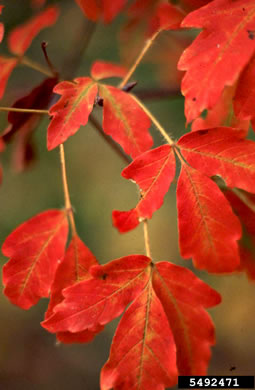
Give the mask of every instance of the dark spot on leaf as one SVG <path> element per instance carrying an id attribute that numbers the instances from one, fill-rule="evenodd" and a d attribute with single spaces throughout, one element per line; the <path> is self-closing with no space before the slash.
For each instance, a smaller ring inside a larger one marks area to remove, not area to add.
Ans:
<path id="1" fill-rule="evenodd" d="M 67 100 L 64 104 L 64 108 L 66 108 L 68 106 L 69 102 Z"/>
<path id="2" fill-rule="evenodd" d="M 106 279 L 108 275 L 105 273 L 100 277 L 104 280 L 106 280 Z"/>
<path id="3" fill-rule="evenodd" d="M 201 135 L 205 135 L 208 134 L 208 130 L 201 130 L 200 133 Z"/>
<path id="4" fill-rule="evenodd" d="M 255 38 L 255 30 L 247 30 L 248 36 L 249 39 L 254 40 Z"/>
<path id="5" fill-rule="evenodd" d="M 242 10 L 245 11 L 245 8 L 243 6 Z"/>
<path id="6" fill-rule="evenodd" d="M 192 101 L 196 101 L 197 100 L 195 96 L 194 98 L 193 96 Z"/>

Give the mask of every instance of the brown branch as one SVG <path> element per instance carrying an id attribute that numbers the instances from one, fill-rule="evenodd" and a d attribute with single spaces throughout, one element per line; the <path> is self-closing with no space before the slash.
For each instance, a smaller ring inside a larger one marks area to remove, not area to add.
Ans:
<path id="1" fill-rule="evenodd" d="M 92 113 L 89 118 L 89 121 L 94 127 L 97 131 L 98 133 L 107 143 L 119 156 L 125 163 L 126 164 L 130 164 L 131 160 L 132 161 L 130 157 L 127 155 L 125 153 L 119 145 L 109 136 L 104 132 L 101 125 Z"/>
<path id="2" fill-rule="evenodd" d="M 183 96 L 182 95 L 179 88 L 173 89 L 175 88 L 156 88 L 154 89 L 139 89 L 135 90 L 135 94 L 139 99 L 144 100 L 155 100 L 179 98 Z"/>

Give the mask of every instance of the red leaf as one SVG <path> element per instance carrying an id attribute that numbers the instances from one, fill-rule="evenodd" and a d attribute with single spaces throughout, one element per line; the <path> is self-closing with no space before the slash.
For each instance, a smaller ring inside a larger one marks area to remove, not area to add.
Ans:
<path id="1" fill-rule="evenodd" d="M 179 69 L 187 71 L 182 82 L 182 92 L 185 97 L 185 114 L 188 122 L 198 117 L 201 112 L 206 108 L 211 109 L 217 102 L 220 97 L 224 87 L 227 85 L 233 85 L 241 72 L 252 56 L 255 49 L 255 41 L 251 36 L 249 31 L 255 31 L 255 5 L 254 0 L 214 0 L 207 5 L 189 14 L 182 23 L 182 27 L 191 27 L 204 29 L 195 40 L 189 48 L 185 50 L 179 62 Z"/>
<path id="2" fill-rule="evenodd" d="M 87 279 L 91 278 L 91 274 L 89 272 L 89 268 L 94 265 L 99 265 L 95 257 L 91 252 L 87 246 L 82 242 L 78 236 L 74 236 L 71 241 L 67 250 L 65 256 L 63 260 L 59 266 L 56 272 L 54 281 L 51 290 L 51 298 L 48 309 L 45 315 L 46 319 L 50 317 L 54 312 L 55 306 L 59 304 L 64 298 L 62 294 L 62 290 L 74 284 Z"/>
<path id="3" fill-rule="evenodd" d="M 16 28 L 9 34 L 8 39 L 8 45 L 11 52 L 19 56 L 22 56 L 30 46 L 33 40 L 38 34 L 41 30 L 52 25 L 54 25 L 58 17 L 59 11 L 58 6 L 52 6 L 43 11 L 24 24 Z"/>
<path id="4" fill-rule="evenodd" d="M 237 193 L 231 190 L 224 190 L 224 194 L 230 203 L 235 213 L 240 219 L 245 228 L 246 232 L 255 238 L 255 195 L 236 189 Z"/>
<path id="5" fill-rule="evenodd" d="M 0 99 L 3 97 L 8 80 L 12 72 L 16 65 L 17 65 L 18 61 L 16 58 L 6 58 L 1 56 L 0 59 L 0 67 L 1 71 L 0 82 Z"/>
<path id="6" fill-rule="evenodd" d="M 62 294 L 63 289 L 81 281 L 92 277 L 88 271 L 92 265 L 97 265 L 98 263 L 94 256 L 78 236 L 74 236 L 71 241 L 64 258 L 62 262 L 59 266 L 56 272 L 54 281 L 51 290 L 51 298 L 48 309 L 45 315 L 45 319 L 47 319 L 54 314 L 54 309 L 58 304 L 62 302 L 64 298 Z M 58 340 L 65 343 L 82 342 L 87 342 L 93 339 L 96 333 L 102 330 L 103 326 L 98 326 L 95 332 L 87 330 L 77 334 L 75 334 L 68 332 L 61 332 L 57 333 Z"/>
<path id="7" fill-rule="evenodd" d="M 93 63 L 91 70 L 91 75 L 94 80 L 98 80 L 106 78 L 114 77 L 118 77 L 122 78 L 126 75 L 127 71 L 126 67 L 109 62 L 101 61 L 97 61 Z"/>
<path id="8" fill-rule="evenodd" d="M 239 218 L 243 226 L 244 230 L 244 235 L 243 239 L 239 242 L 239 246 L 240 256 L 241 261 L 239 269 L 245 271 L 251 280 L 255 280 L 255 195 L 240 190 L 236 190 L 236 192 L 229 190 L 225 190 L 224 194 L 230 203 L 235 213 Z"/>
<path id="9" fill-rule="evenodd" d="M 171 4 L 163 2 L 159 4 L 153 17 L 151 21 L 151 33 L 153 33 L 160 30 L 171 30 L 180 28 L 180 25 L 185 15 L 185 13 L 180 9 L 176 7 Z"/>
<path id="10" fill-rule="evenodd" d="M 146 151 L 152 146 L 153 141 L 148 131 L 151 123 L 149 118 L 130 94 L 122 91 L 112 86 L 100 85 L 99 89 L 100 91 L 100 95 L 104 100 L 103 123 L 103 128 L 106 134 L 110 135 L 113 139 L 121 145 L 125 152 L 134 158 Z"/>
<path id="11" fill-rule="evenodd" d="M 238 117 L 243 120 L 250 120 L 255 118 L 255 108 L 253 103 L 255 98 L 255 55 L 246 67 L 243 72 L 238 82 L 236 93 L 234 101 L 234 106 L 235 112 Z"/>
<path id="12" fill-rule="evenodd" d="M 249 192 L 254 192 L 255 172 L 255 142 L 243 139 L 243 130 L 222 127 L 218 128 L 198 131 L 190 133 L 182 137 L 178 142 L 182 154 L 188 163 L 193 167 L 199 170 L 208 176 L 220 175 L 227 184 L 228 187 L 237 187 L 245 190 Z"/>
<path id="13" fill-rule="evenodd" d="M 57 336 L 58 341 L 65 344 L 82 343 L 87 343 L 93 340 L 96 335 L 101 332 L 104 328 L 104 326 L 99 325 L 92 330 L 85 330 L 81 332 L 76 333 L 66 332 L 58 332 L 56 336 Z"/>
<path id="14" fill-rule="evenodd" d="M 110 23 L 122 9 L 124 6 L 126 2 L 126 0 L 113 0 L 115 1 L 109 0 L 76 0 L 76 3 L 79 5 L 81 9 L 88 18 L 94 21 L 97 21 L 102 15 L 105 23 Z"/>
<path id="15" fill-rule="evenodd" d="M 101 3 L 99 6 L 99 2 L 96 0 L 75 0 L 87 18 L 92 19 L 90 20 L 96 21 L 98 20 L 101 14 Z"/>
<path id="16" fill-rule="evenodd" d="M 88 77 L 75 78 L 74 82 L 64 81 L 56 85 L 53 91 L 58 94 L 62 95 L 58 102 L 51 107 L 50 113 L 53 117 L 48 128 L 48 138 L 47 145 L 49 150 L 51 150 L 60 144 L 66 141 L 69 137 L 77 132 L 81 125 L 85 125 L 87 123 L 89 115 L 93 108 L 94 102 L 97 92 L 97 85 Z"/>
<path id="17" fill-rule="evenodd" d="M 14 136 L 16 136 L 15 149 L 13 155 L 15 163 L 15 168 L 20 171 L 24 169 L 27 165 L 31 163 L 35 154 L 31 144 L 31 137 L 42 117 L 41 115 L 31 113 L 9 112 L 8 115 L 8 121 L 10 124 L 3 133 L 3 139 L 6 143 L 11 141 Z M 57 81 L 57 78 L 50 78 L 46 79 L 29 93 L 29 94 L 17 100 L 12 106 L 13 107 L 33 109 L 46 109 L 50 101 L 52 90 Z"/>
<path id="18" fill-rule="evenodd" d="M 153 213 L 162 206 L 165 194 L 167 192 L 175 174 L 175 159 L 172 148 L 168 145 L 164 145 L 155 149 L 148 151 L 135 159 L 130 165 L 123 170 L 122 176 L 135 182 L 140 186 L 141 199 L 135 208 L 127 212 L 113 211 L 113 223 L 122 233 L 130 230 L 134 228 L 143 220 L 147 218 L 151 218 Z"/>
<path id="19" fill-rule="evenodd" d="M 255 241 L 253 241 L 253 247 L 251 248 L 253 249 L 244 247 L 241 243 L 239 246 L 240 256 L 241 262 L 240 266 L 240 270 L 245 271 L 248 277 L 251 281 L 255 281 L 255 257 L 254 253 L 255 249 Z"/>
<path id="20" fill-rule="evenodd" d="M 116 389 L 135 389 L 158 390 L 173 386 L 177 383 L 176 349 L 172 334 L 166 315 L 158 298 L 153 290 L 151 282 L 150 282 L 132 304 L 125 313 L 120 322 L 114 337 L 109 360 L 104 366 L 101 372 L 101 390 Z"/>
<path id="21" fill-rule="evenodd" d="M 99 325 L 104 325 L 121 314 L 125 308 L 142 290 L 148 281 L 148 266 L 151 260 L 146 257 L 139 255 L 134 255 L 121 258 L 113 261 L 103 266 L 96 266 L 92 267 L 91 271 L 93 278 L 82 281 L 66 289 L 64 293 L 65 300 L 54 309 L 55 314 L 41 324 L 50 332 L 68 331 L 75 333 L 94 328 Z"/>
<path id="22" fill-rule="evenodd" d="M 205 269 L 210 272 L 220 273 L 223 272 L 233 272 L 238 266 L 240 262 L 237 241 L 241 236 L 241 227 L 238 219 L 233 213 L 231 207 L 218 187 L 213 181 L 187 165 L 183 165 L 178 182 L 177 193 L 178 220 L 180 252 L 184 258 L 188 258 L 192 257 L 195 266 L 200 269 Z"/>
<path id="23" fill-rule="evenodd" d="M 5 286 L 4 294 L 9 298 L 11 302 L 25 309 L 27 309 L 36 304 L 40 297 L 48 297 L 57 267 L 63 258 L 68 231 L 68 223 L 65 211 L 54 210 L 50 210 L 45 212 L 41 213 L 22 224 L 9 235 L 3 244 L 2 251 L 4 255 L 11 258 L 3 268 L 3 283 Z"/>
<path id="24" fill-rule="evenodd" d="M 162 390 L 166 387 L 173 386 L 177 380 L 177 375 L 205 375 L 211 354 L 210 348 L 215 342 L 213 323 L 204 308 L 211 307 L 220 303 L 221 299 L 219 294 L 197 278 L 192 272 L 182 267 L 166 262 L 161 262 L 152 266 L 150 279 L 140 294 L 123 315 L 113 340 L 109 359 L 101 373 L 101 390 L 118 389 Z M 176 369 L 176 356 L 178 371 Z"/>
<path id="25" fill-rule="evenodd" d="M 149 16 L 149 17 L 153 14 L 154 14 L 161 0 L 134 0 L 128 9 L 128 16 L 132 18 L 133 20 L 134 21 L 141 20 L 143 21 Z"/>
<path id="26" fill-rule="evenodd" d="M 113 0 L 115 1 L 109 0 L 101 0 L 103 5 L 103 18 L 105 23 L 110 23 L 118 14 L 124 7 L 127 1 L 128 0 Z M 86 0 L 89 1 L 91 0 Z"/>
<path id="27" fill-rule="evenodd" d="M 2 136 L 0 139 L 0 152 L 2 152 L 5 148 L 5 143 L 3 141 Z"/>
<path id="28" fill-rule="evenodd" d="M 168 319 L 174 338 L 177 350 L 177 366 L 179 375 L 205 375 L 210 357 L 210 346 L 215 343 L 214 328 L 212 321 L 204 308 L 215 306 L 221 302 L 221 298 L 218 293 L 196 277 L 191 271 L 182 267 L 166 262 L 161 262 L 155 265 L 155 270 L 153 274 L 153 287 L 157 295 L 160 300 Z"/>
<path id="29" fill-rule="evenodd" d="M 204 119 L 200 117 L 195 120 L 192 124 L 192 131 L 230 125 L 232 127 L 243 129 L 243 137 L 246 138 L 250 124 L 248 120 L 242 120 L 237 118 L 233 113 L 232 103 L 234 94 L 236 89 L 232 87 L 225 87 L 225 88 L 220 98 L 217 103 L 212 109 L 208 111 L 206 118 Z"/>

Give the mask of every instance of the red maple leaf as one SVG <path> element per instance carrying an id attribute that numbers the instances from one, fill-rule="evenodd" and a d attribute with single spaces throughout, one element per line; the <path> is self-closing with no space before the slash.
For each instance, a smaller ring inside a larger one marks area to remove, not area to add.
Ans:
<path id="1" fill-rule="evenodd" d="M 227 0 L 214 0 L 207 5 L 189 14 L 182 23 L 182 27 L 204 28 L 188 49 L 185 50 L 179 62 L 179 69 L 186 71 L 185 75 L 182 82 L 182 92 L 185 97 L 185 114 L 188 122 L 195 120 L 204 109 L 211 109 L 217 102 L 220 97 L 223 90 L 226 85 L 233 85 L 248 62 L 251 58 L 255 50 L 255 41 L 252 33 L 255 29 L 255 5 L 253 0 L 239 0 L 235 1 Z"/>
<path id="2" fill-rule="evenodd" d="M 170 186 L 175 174 L 175 159 L 172 148 L 168 145 L 164 145 L 145 153 L 136 158 L 130 165 L 123 170 L 122 176 L 135 182 L 140 188 L 141 199 L 135 208 L 128 211 L 113 211 L 113 223 L 121 233 L 126 232 L 134 228 L 143 220 L 147 218 L 151 218 L 153 213 L 162 206 L 164 197 Z"/>
<path id="3" fill-rule="evenodd" d="M 217 185 L 210 179 L 196 170 L 183 163 L 181 174 L 178 181 L 177 192 L 178 222 L 180 251 L 183 258 L 188 258 L 192 257 L 195 266 L 200 269 L 205 269 L 210 272 L 232 272 L 239 266 L 240 262 L 237 240 L 241 239 L 241 227 L 237 217 L 233 213 L 229 204 Z"/>
<path id="4" fill-rule="evenodd" d="M 237 242 L 241 237 L 240 223 L 233 214 L 226 200 L 215 183 L 209 178 L 213 176 L 220 176 L 230 188 L 237 187 L 250 192 L 254 191 L 253 183 L 255 178 L 255 145 L 253 141 L 243 139 L 243 130 L 228 128 L 216 128 L 193 132 L 182 137 L 177 144 L 188 165 L 183 162 L 182 172 L 178 184 L 177 194 L 179 219 L 180 243 L 181 254 L 185 257 L 193 257 L 195 264 L 198 268 L 204 268 L 211 272 L 229 272 L 238 268 L 240 260 L 237 246 Z"/>
<path id="5" fill-rule="evenodd" d="M 50 108 L 50 114 L 52 117 L 48 130 L 48 137 L 47 142 L 48 150 L 51 150 L 63 142 L 78 131 L 81 125 L 85 125 L 87 123 L 89 115 L 93 108 L 94 102 L 97 92 L 97 85 L 93 80 L 88 77 L 75 78 L 74 82 L 64 81 L 56 85 L 52 92 L 62 95 L 58 102 Z"/>
<path id="6" fill-rule="evenodd" d="M 87 280 L 92 277 L 89 272 L 90 267 L 99 263 L 89 249 L 80 239 L 76 234 L 72 239 L 67 250 L 63 260 L 57 269 L 51 289 L 51 297 L 47 312 L 45 314 L 45 319 L 50 318 L 54 313 L 54 309 L 58 304 L 62 302 L 64 298 L 62 292 L 65 288 L 75 284 L 83 280 Z M 56 336 L 59 341 L 65 343 L 84 343 L 92 340 L 97 333 L 103 330 L 103 326 L 99 325 L 92 331 L 88 329 L 78 333 L 64 332 L 58 332 Z"/>
<path id="7" fill-rule="evenodd" d="M 131 302 L 130 306 L 123 316 L 114 337 L 109 359 L 102 371 L 101 378 L 101 389 L 106 390 L 118 388 L 162 389 L 166 386 L 172 386 L 176 383 L 178 374 L 205 374 L 210 356 L 210 347 L 215 342 L 213 325 L 204 308 L 214 306 L 220 302 L 219 294 L 197 278 L 191 271 L 167 262 L 152 264 L 150 259 L 144 256 L 135 255 L 112 261 L 104 266 L 96 266 L 91 268 L 92 278 L 78 283 L 64 291 L 65 300 L 55 308 L 55 314 L 41 324 L 51 332 L 70 331 L 77 333 L 108 322 L 122 313 L 126 305 Z M 196 323 L 202 323 L 203 332 L 197 327 Z"/>
<path id="8" fill-rule="evenodd" d="M 114 336 L 109 359 L 101 371 L 101 390 L 108 390 L 113 388 L 132 389 L 161 389 L 174 386 L 177 382 L 176 349 L 173 336 L 165 313 L 159 299 L 155 293 L 151 282 L 150 282 L 127 310 L 121 320 Z"/>
<path id="9" fill-rule="evenodd" d="M 146 256 L 135 255 L 121 258 L 113 261 L 103 266 L 94 266 L 90 271 L 94 277 L 86 281 L 85 280 L 70 287 L 63 292 L 65 300 L 54 309 L 55 314 L 41 324 L 50 332 L 69 331 L 75 333 L 88 329 L 92 329 L 98 325 L 103 325 L 120 315 L 128 304 L 138 295 L 146 284 L 148 277 L 148 271 L 147 266 L 150 261 Z"/>
<path id="10" fill-rule="evenodd" d="M 50 150 L 62 143 L 66 141 L 69 137 L 77 132 L 81 125 L 85 125 L 93 108 L 96 96 L 98 91 L 101 98 L 103 98 L 103 130 L 122 146 L 125 152 L 133 157 L 135 157 L 147 150 L 152 146 L 153 141 L 148 131 L 151 123 L 149 118 L 131 95 L 117 88 L 99 83 L 89 77 L 81 77 L 74 80 L 74 82 L 65 81 L 58 84 L 54 89 L 55 93 L 62 95 L 59 101 L 51 107 L 50 113 L 53 117 L 48 128 L 48 149 Z M 126 72 L 124 68 L 113 64 L 101 62 L 96 62 L 92 67 L 92 75 L 97 79 L 107 77 L 119 76 Z"/>
<path id="11" fill-rule="evenodd" d="M 3 266 L 3 283 L 5 287 L 4 293 L 10 300 L 14 304 L 24 309 L 28 309 L 38 301 L 42 297 L 48 297 L 51 286 L 58 266 L 63 259 L 68 231 L 68 226 L 67 217 L 65 211 L 55 210 L 50 210 L 39 214 L 25 222 L 13 231 L 6 239 L 1 250 L 5 256 L 10 257 L 10 260 Z"/>
<path id="12" fill-rule="evenodd" d="M 200 130 L 187 134 L 178 141 L 178 145 L 185 160 L 193 167 L 199 170 L 209 177 L 216 175 L 220 175 L 230 189 L 234 187 L 243 189 L 249 192 L 254 192 L 255 170 L 254 166 L 255 162 L 255 142 L 243 139 L 243 131 L 232 128 L 223 127 L 214 129 Z"/>
<path id="13" fill-rule="evenodd" d="M 44 28 L 54 25 L 58 17 L 59 11 L 57 6 L 53 6 L 49 7 L 43 11 L 24 24 L 15 28 L 8 36 L 8 46 L 11 52 L 16 55 L 21 56 L 24 54 L 31 44 L 36 35 Z"/>

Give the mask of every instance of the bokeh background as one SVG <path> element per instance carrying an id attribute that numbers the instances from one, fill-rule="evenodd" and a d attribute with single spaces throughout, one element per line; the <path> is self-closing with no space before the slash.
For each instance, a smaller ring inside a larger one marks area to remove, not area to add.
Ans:
<path id="1" fill-rule="evenodd" d="M 47 300 L 43 300 L 27 312 L 13 306 L 1 293 L 0 300 L 0 390 L 69 390 L 98 390 L 100 369 L 108 357 L 112 336 L 119 320 L 114 321 L 91 343 L 84 345 L 57 345 L 54 335 L 47 333 L 40 325 L 47 307 Z M 112 227 L 111 216 L 112 209 L 127 210 L 137 203 L 136 186 L 120 177 L 121 172 L 125 165 L 89 123 L 65 143 L 68 178 L 78 231 L 80 236 L 102 264 L 112 259 L 131 254 L 144 254 L 142 226 L 127 234 L 121 235 Z M 212 358 L 209 370 L 210 375 L 255 375 L 255 286 L 242 274 L 221 277 L 193 270 L 192 262 L 180 258 L 178 244 L 176 202 L 175 197 L 176 179 L 165 199 L 164 205 L 153 217 L 149 224 L 149 229 L 152 253 L 155 260 L 167 260 L 189 268 L 222 294 L 223 303 L 210 311 L 216 327 L 217 343 L 212 350 Z M 48 41 L 48 53 L 56 68 L 60 70 L 64 77 L 88 75 L 91 64 L 97 59 L 131 62 L 139 45 L 139 34 L 133 34 L 132 39 L 124 39 L 123 25 L 128 19 L 122 14 L 110 26 L 99 23 L 96 27 L 86 20 L 73 0 L 49 2 L 58 3 L 61 9 L 60 18 L 55 26 L 43 31 L 34 41 L 27 53 L 29 57 L 45 65 L 40 45 L 43 40 Z M 58 149 L 48 152 L 46 148 L 46 133 L 48 121 L 45 117 L 35 132 L 34 141 L 37 152 L 37 160 L 27 171 L 17 173 L 13 164 L 13 145 L 0 157 L 4 168 L 3 183 L 0 190 L 0 241 L 1 245 L 9 233 L 22 222 L 42 211 L 51 208 L 60 208 L 64 206 Z M 180 50 L 189 39 L 188 35 L 166 32 L 154 45 L 143 63 L 136 72 L 133 79 L 139 81 L 136 91 L 165 90 L 169 89 L 168 97 L 143 100 L 174 138 L 178 138 L 187 131 L 183 111 L 183 99 L 178 95 L 179 77 L 175 69 Z M 11 77 L 1 105 L 8 106 L 28 92 L 45 78 L 36 71 L 23 67 L 18 67 Z M 1 19 L 5 23 L 6 34 L 17 25 L 25 21 L 35 13 L 28 0 L 7 0 L 0 3 L 5 5 Z M 77 56 L 79 42 L 86 40 L 91 33 L 91 38 L 86 51 Z M 0 132 L 7 126 L 6 114 L 0 113 Z M 162 140 L 152 127 L 151 131 L 157 146 Z M 6 42 L 1 43 L 1 54 L 7 54 Z M 99 107 L 94 111 L 99 121 L 102 115 Z M 79 66 L 73 63 L 74 56 L 79 59 Z M 0 254 L 1 266 L 7 260 Z"/>

